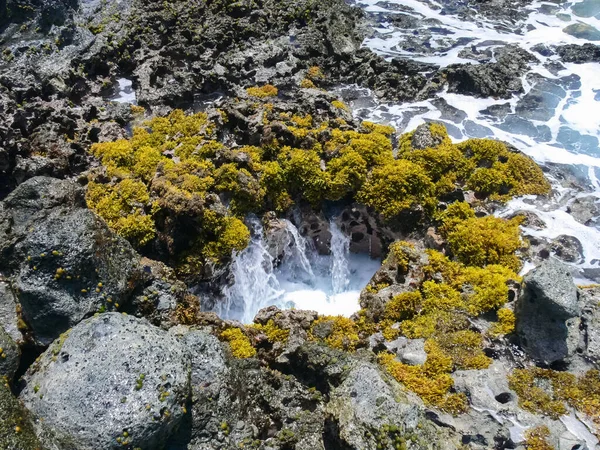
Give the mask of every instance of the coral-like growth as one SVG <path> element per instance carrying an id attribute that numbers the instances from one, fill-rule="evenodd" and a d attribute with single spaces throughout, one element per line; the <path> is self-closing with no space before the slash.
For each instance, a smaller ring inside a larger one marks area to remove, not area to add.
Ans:
<path id="1" fill-rule="evenodd" d="M 385 165 L 377 167 L 370 173 L 362 189 L 358 194 L 358 200 L 380 212 L 385 217 L 391 219 L 404 211 L 420 205 L 432 206 L 435 202 L 434 193 L 434 186 L 431 180 L 423 171 L 422 166 L 406 160 L 396 160 Z"/>
<path id="2" fill-rule="evenodd" d="M 477 218 L 464 203 L 455 203 L 449 207 L 447 211 L 441 215 L 443 224 L 440 230 L 448 241 L 449 247 L 456 259 L 467 265 L 482 267 L 491 264 L 499 264 L 510 268 L 516 271 L 520 270 L 520 262 L 515 253 L 523 244 L 520 237 L 519 226 L 522 220 L 518 217 L 510 220 L 489 216 Z"/>
<path id="3" fill-rule="evenodd" d="M 515 329 L 516 319 L 514 312 L 508 308 L 502 308 L 497 311 L 498 320 L 489 331 L 489 335 L 492 337 L 496 337 L 512 333 Z"/>
<path id="4" fill-rule="evenodd" d="M 449 374 L 451 367 L 451 362 L 433 345 L 429 344 L 427 349 L 428 357 L 424 366 L 412 366 L 396 361 L 394 355 L 387 353 L 380 354 L 379 361 L 395 379 L 417 394 L 427 403 L 438 407 L 452 414 L 459 414 L 466 411 L 469 402 L 464 394 L 449 393 L 454 381 Z"/>
<path id="5" fill-rule="evenodd" d="M 263 325 L 261 324 L 255 324 L 251 326 L 257 330 L 258 330 L 266 335 L 268 339 L 271 343 L 275 343 L 279 342 L 285 344 L 289 338 L 290 330 L 285 329 L 278 327 L 272 319 Z"/>
<path id="6" fill-rule="evenodd" d="M 429 125 L 430 132 L 437 145 L 433 148 L 416 149 L 412 147 L 413 131 L 400 137 L 400 156 L 421 166 L 435 185 L 437 195 L 442 195 L 452 191 L 458 184 L 474 191 L 480 196 L 503 201 L 519 195 L 535 194 L 540 195 L 548 193 L 551 187 L 539 167 L 529 157 L 511 150 L 503 142 L 486 139 L 472 139 L 456 145 L 452 144 L 443 125 L 434 123 Z"/>

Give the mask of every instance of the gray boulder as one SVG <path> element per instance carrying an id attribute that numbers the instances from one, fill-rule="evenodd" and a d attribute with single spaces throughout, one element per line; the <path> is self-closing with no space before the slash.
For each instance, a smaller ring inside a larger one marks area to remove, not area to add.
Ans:
<path id="1" fill-rule="evenodd" d="M 598 368 L 600 368 L 600 287 L 596 286 L 595 287 L 585 288 L 580 291 L 583 305 L 582 320 L 582 334 L 581 339 L 584 349 L 584 356 L 595 363 Z"/>
<path id="2" fill-rule="evenodd" d="M 11 337 L 5 332 L 4 328 L 0 325 L 0 378 L 5 376 L 10 380 L 12 380 L 19 366 L 20 350 Z"/>
<path id="3" fill-rule="evenodd" d="M 417 398 L 407 395 L 397 383 L 384 376 L 376 365 L 366 362 L 359 362 L 349 372 L 342 383 L 330 395 L 330 401 L 327 405 L 326 410 L 328 417 L 325 439 L 329 442 L 332 448 L 348 448 L 370 450 L 381 448 L 397 448 L 403 444 L 403 448 L 433 449 L 434 448 L 447 449 L 458 448 L 457 436 L 448 428 L 438 427 L 426 418 L 424 409 Z"/>
<path id="4" fill-rule="evenodd" d="M 19 319 L 17 313 L 17 306 L 15 297 L 9 283 L 0 279 L 0 327 L 3 327 L 6 332 L 12 339 L 14 341 L 18 343 L 22 340 L 22 336 L 19 330 Z"/>
<path id="5" fill-rule="evenodd" d="M 170 332 L 180 336 L 181 341 L 189 350 L 191 357 L 192 410 L 189 446 L 190 450 L 213 450 L 225 448 L 239 448 L 253 442 L 263 441 L 261 448 L 311 450 L 324 449 L 322 439 L 324 418 L 321 404 L 322 398 L 318 392 L 309 389 L 294 378 L 265 368 L 255 359 L 238 359 L 229 357 L 223 346 L 216 337 L 202 330 L 189 330 L 184 327 L 176 327 Z"/>
<path id="6" fill-rule="evenodd" d="M 577 289 L 570 274 L 569 267 L 554 258 L 550 258 L 530 272 L 524 278 L 524 287 L 516 305 L 516 333 L 524 350 L 535 360 L 549 364 L 572 356 L 576 350 L 579 340 L 579 330 L 581 306 Z"/>
<path id="7" fill-rule="evenodd" d="M 129 243 L 112 232 L 102 220 L 85 207 L 82 188 L 75 183 L 46 177 L 36 177 L 22 184 L 0 205 L 0 250 L 6 257 L 1 265 L 14 274 L 14 289 L 21 307 L 22 317 L 31 330 L 34 341 L 41 345 L 48 345 L 63 332 L 99 310 L 114 308 L 116 304 L 124 305 L 133 289 L 140 284 L 142 276 L 139 256 L 132 248 Z"/>
<path id="8" fill-rule="evenodd" d="M 24 377 L 26 385 L 20 396 L 30 411 L 55 433 L 62 448 L 93 449 L 119 447 L 153 449 L 162 448 L 166 440 L 182 420 L 190 390 L 190 359 L 185 347 L 174 337 L 142 320 L 116 313 L 107 313 L 86 320 L 64 334 L 30 368 Z"/>

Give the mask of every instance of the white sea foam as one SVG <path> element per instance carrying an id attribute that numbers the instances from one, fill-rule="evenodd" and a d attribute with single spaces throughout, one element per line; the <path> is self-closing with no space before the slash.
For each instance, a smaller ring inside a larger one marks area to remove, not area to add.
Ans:
<path id="1" fill-rule="evenodd" d="M 291 222 L 285 221 L 288 240 L 284 248 L 284 256 L 280 266 L 274 267 L 274 259 L 269 253 L 263 238 L 263 231 L 259 221 L 252 217 L 249 222 L 253 237 L 249 246 L 234 258 L 232 269 L 235 283 L 225 289 L 225 301 L 219 304 L 219 313 L 221 317 L 239 320 L 245 323 L 251 323 L 257 312 L 262 308 L 273 305 L 286 309 L 293 308 L 317 311 L 322 314 L 350 316 L 360 308 L 358 301 L 361 291 L 380 266 L 380 261 L 371 259 L 368 255 L 357 255 L 349 253 L 349 240 L 332 220 L 330 227 L 332 236 L 331 255 L 318 255 L 301 235 Z"/>
<path id="2" fill-rule="evenodd" d="M 120 103 L 124 103 L 137 104 L 135 91 L 133 89 L 133 84 L 131 80 L 123 78 L 117 80 L 119 86 L 119 90 L 116 96 L 110 100 Z"/>

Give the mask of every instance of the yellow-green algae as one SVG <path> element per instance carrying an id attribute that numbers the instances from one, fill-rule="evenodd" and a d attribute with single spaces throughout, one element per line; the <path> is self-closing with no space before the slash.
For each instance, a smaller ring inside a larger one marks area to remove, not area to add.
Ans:
<path id="1" fill-rule="evenodd" d="M 442 140 L 435 149 L 415 150 L 410 145 L 411 132 L 401 137 L 399 153 L 395 158 L 391 138 L 395 131 L 392 127 L 365 122 L 353 130 L 340 118 L 327 121 L 318 120 L 311 116 L 278 111 L 269 101 L 277 92 L 277 87 L 266 85 L 248 89 L 248 94 L 256 101 L 248 106 L 268 126 L 275 122 L 288 130 L 287 139 L 276 134 L 259 146 L 242 146 L 231 148 L 220 142 L 218 134 L 226 126 L 228 119 L 224 112 L 210 117 L 204 113 L 188 115 L 177 109 L 167 116 L 150 119 L 134 129 L 130 139 L 92 145 L 91 152 L 106 167 L 105 174 L 92 173 L 86 201 L 113 229 L 140 248 L 159 237 L 170 247 L 168 231 L 161 228 L 172 222 L 164 217 L 190 217 L 198 227 L 197 234 L 189 239 L 189 245 L 175 255 L 178 273 L 184 276 L 195 273 L 206 263 L 220 263 L 247 246 L 250 234 L 241 220 L 249 212 L 259 213 L 272 210 L 284 213 L 295 203 L 305 201 L 318 208 L 324 200 L 355 199 L 373 208 L 389 220 L 409 209 L 420 208 L 434 216 L 439 196 L 457 187 L 467 186 L 491 198 L 506 199 L 513 195 L 548 192 L 548 184 L 539 168 L 527 157 L 510 151 L 504 144 L 495 141 L 473 140 L 453 145 L 442 125 L 430 124 L 431 132 Z M 467 264 L 478 265 L 497 262 L 516 269 L 516 261 L 506 261 L 504 253 L 512 251 L 519 239 L 508 235 L 516 229 L 515 223 L 497 221 L 493 218 L 473 219 L 448 227 L 447 238 L 457 258 Z M 504 181 L 495 188 L 480 188 L 483 170 L 502 171 Z M 488 248 L 474 248 L 465 240 L 469 232 L 480 244 L 491 235 L 503 235 Z M 213 194 L 227 197 L 228 210 L 210 209 Z M 311 79 L 319 80 L 318 70 L 310 69 Z"/>
<path id="2" fill-rule="evenodd" d="M 229 328 L 221 332 L 220 336 L 223 340 L 229 343 L 232 354 L 235 358 L 249 358 L 256 355 L 256 350 L 252 345 L 249 338 L 246 336 L 240 328 Z"/>
<path id="3" fill-rule="evenodd" d="M 596 426 L 596 434 L 600 437 L 600 371 L 592 369 L 579 376 L 570 373 L 535 367 L 521 369 L 515 369 L 509 377 L 509 387 L 517 393 L 520 406 L 532 412 L 548 416 L 553 419 L 557 419 L 568 412 L 567 406 L 571 406 L 589 416 Z"/>

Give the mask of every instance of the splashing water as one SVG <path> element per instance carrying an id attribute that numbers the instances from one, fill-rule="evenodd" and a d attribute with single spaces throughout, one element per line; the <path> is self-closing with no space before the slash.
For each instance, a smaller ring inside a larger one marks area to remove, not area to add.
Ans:
<path id="1" fill-rule="evenodd" d="M 367 255 L 350 254 L 349 249 L 349 240 L 334 222 L 330 223 L 331 239 L 331 255 L 319 255 L 316 251 L 291 222 L 285 221 L 286 233 L 281 264 L 274 269 L 274 259 L 269 252 L 263 238 L 263 229 L 258 219 L 252 218 L 248 220 L 252 235 L 251 244 L 235 257 L 231 267 L 235 282 L 224 290 L 225 301 L 220 303 L 217 311 L 221 317 L 251 323 L 257 312 L 264 307 L 274 305 L 284 309 L 294 308 L 314 310 L 322 314 L 341 315 L 350 316 L 359 309 L 358 299 L 361 291 L 380 266 L 380 262 L 373 260 Z"/>
<path id="2" fill-rule="evenodd" d="M 344 234 L 333 220 L 330 223 L 330 231 L 332 236 L 331 241 L 331 251 L 332 255 L 331 262 L 332 290 L 334 294 L 339 294 L 345 291 L 350 283 L 350 271 L 348 263 L 349 256 L 350 238 Z"/>

